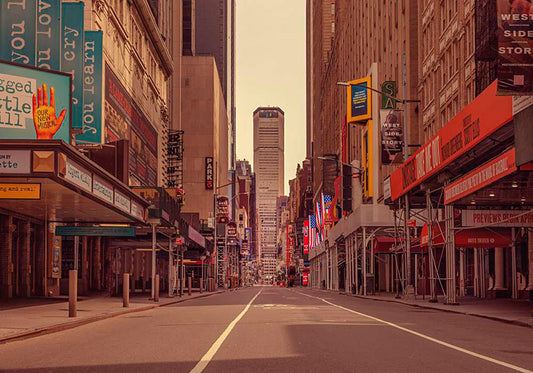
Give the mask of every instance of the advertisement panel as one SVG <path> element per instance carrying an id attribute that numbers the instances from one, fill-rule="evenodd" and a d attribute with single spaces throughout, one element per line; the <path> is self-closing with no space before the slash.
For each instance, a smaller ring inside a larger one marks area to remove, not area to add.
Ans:
<path id="1" fill-rule="evenodd" d="M 453 183 L 445 187 L 444 192 L 444 203 L 447 204 L 451 203 L 471 194 L 516 171 L 515 148 L 513 148 L 493 159 L 469 173 Z"/>
<path id="2" fill-rule="evenodd" d="M 367 120 L 371 118 L 371 91 L 364 87 L 371 87 L 371 77 L 365 77 L 365 78 L 349 81 L 350 86 L 347 87 L 347 122 L 359 122 Z"/>
<path id="3" fill-rule="evenodd" d="M 0 107 L 0 138 L 7 139 L 60 139 L 68 143 L 70 137 L 71 115 L 71 94 L 70 90 L 71 78 L 65 74 L 38 69 L 10 63 L 0 62 L 0 102 L 4 103 Z"/>
<path id="4" fill-rule="evenodd" d="M 37 183 L 0 183 L 0 199 L 31 200 L 41 200 L 41 184 Z"/>
<path id="5" fill-rule="evenodd" d="M 82 133 L 76 136 L 76 144 L 97 143 L 102 143 L 102 106 L 103 62 L 102 39 L 102 31 L 84 31 L 83 57 L 83 69 L 84 73 L 83 84 L 83 90 Z"/>
<path id="6" fill-rule="evenodd" d="M 59 71 L 60 69 L 60 49 L 61 43 L 60 39 L 61 29 L 61 0 L 46 0 L 48 1 L 39 0 L 37 6 L 36 29 L 36 66 L 40 68 Z"/>
<path id="7" fill-rule="evenodd" d="M 26 65 L 35 66 L 35 57 L 36 7 L 37 0 L 14 1 L 10 0 L 0 0 L 0 59 Z"/>
<path id="8" fill-rule="evenodd" d="M 533 227 L 533 210 L 462 210 L 461 214 L 462 226 L 467 227 L 477 227 L 489 225 L 493 227 Z"/>
<path id="9" fill-rule="evenodd" d="M 497 71 L 498 85 L 498 94 L 503 95 L 533 95 L 533 5 L 531 0 L 517 0 L 513 1 L 507 0 L 497 0 L 497 15 L 498 61 Z"/>
<path id="10" fill-rule="evenodd" d="M 411 189 L 439 171 L 466 152 L 513 119 L 511 97 L 497 96 L 497 82 L 494 82 L 473 101 L 453 118 L 413 155 L 396 170 L 391 174 L 391 192 L 392 200 L 396 200 Z"/>
<path id="11" fill-rule="evenodd" d="M 84 35 L 83 29 L 84 27 L 84 18 L 83 16 L 84 2 L 70 2 L 62 4 L 61 33 L 62 49 L 60 62 L 61 64 L 61 71 L 72 75 L 72 127 L 75 131 L 82 129 L 83 118 L 82 114 L 83 92 L 83 57 Z"/>
<path id="12" fill-rule="evenodd" d="M 403 131 L 402 114 L 399 110 L 380 109 L 381 129 L 381 156 L 382 164 L 387 165 L 393 163 L 399 159 L 403 159 L 398 154 L 403 155 Z"/>
<path id="13" fill-rule="evenodd" d="M 31 150 L 20 150 L 2 149 L 0 152 L 0 174 L 26 174 L 30 172 L 30 158 Z"/>

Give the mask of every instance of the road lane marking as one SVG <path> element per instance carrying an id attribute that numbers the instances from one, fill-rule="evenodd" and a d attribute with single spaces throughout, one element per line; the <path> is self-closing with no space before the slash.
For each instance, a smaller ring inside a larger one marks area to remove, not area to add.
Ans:
<path id="1" fill-rule="evenodd" d="M 254 301 L 259 295 L 263 290 L 260 290 L 250 301 L 243 310 L 227 327 L 207 352 L 190 372 L 191 373 L 201 373 L 207 366 L 232 330 L 238 322 L 246 313 Z"/>
<path id="2" fill-rule="evenodd" d="M 328 301 L 322 298 L 309 295 L 296 291 L 294 291 L 300 294 L 309 297 L 321 300 L 330 305 L 349 312 L 380 322 L 406 332 L 435 343 L 480 359 L 497 364 L 522 373 L 533 373 L 533 371 L 499 360 L 474 352 L 454 345 L 429 336 L 387 321 L 341 306 Z"/>

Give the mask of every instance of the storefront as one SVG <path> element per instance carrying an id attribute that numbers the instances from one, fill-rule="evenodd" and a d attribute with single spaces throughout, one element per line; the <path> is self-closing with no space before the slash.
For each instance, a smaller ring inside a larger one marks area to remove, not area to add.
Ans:
<path id="1" fill-rule="evenodd" d="M 533 164 L 529 161 L 517 164 L 515 121 L 512 98 L 496 94 L 497 81 L 496 81 L 467 106 L 391 175 L 391 196 L 396 208 L 407 210 L 410 219 L 409 208 L 423 208 L 426 212 L 426 224 L 421 234 L 421 244 L 428 253 L 431 296 L 435 297 L 439 287 L 445 295 L 447 303 L 457 303 L 456 296 L 471 295 L 483 297 L 526 297 L 526 290 L 533 287 L 533 242 L 531 216 L 533 201 Z"/>
<path id="2" fill-rule="evenodd" d="M 135 194 L 125 185 L 82 154 L 75 148 L 59 140 L 0 140 L 0 156 L 2 164 L 0 177 L 0 298 L 39 296 L 56 296 L 67 291 L 65 279 L 69 269 L 78 268 L 80 294 L 92 291 L 100 291 L 109 287 L 109 275 L 111 267 L 111 256 L 108 246 L 109 237 L 119 235 L 135 235 L 135 226 L 144 224 L 148 202 Z"/>

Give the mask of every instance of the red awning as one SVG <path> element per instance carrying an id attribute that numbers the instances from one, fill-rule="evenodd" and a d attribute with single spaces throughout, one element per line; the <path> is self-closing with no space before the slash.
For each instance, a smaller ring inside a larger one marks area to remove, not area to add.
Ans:
<path id="1" fill-rule="evenodd" d="M 374 253 L 390 253 L 393 251 L 393 247 L 395 243 L 395 241 L 394 237 L 382 236 L 377 236 L 375 237 L 374 238 L 373 249 Z"/>
<path id="2" fill-rule="evenodd" d="M 507 228 L 474 228 L 468 229 L 456 230 L 455 237 L 455 248 L 468 248 L 472 247 L 479 248 L 506 247 L 512 246 L 512 238 L 511 229 Z M 443 221 L 439 223 L 433 223 L 433 229 L 432 233 L 433 239 L 433 246 L 444 246 L 445 226 Z M 428 227 L 427 223 L 423 227 L 421 233 L 421 245 L 426 248 L 428 244 Z"/>

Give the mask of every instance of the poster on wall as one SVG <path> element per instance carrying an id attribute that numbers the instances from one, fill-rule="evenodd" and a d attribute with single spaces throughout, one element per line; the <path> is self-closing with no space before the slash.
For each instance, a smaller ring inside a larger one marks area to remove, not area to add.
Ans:
<path id="1" fill-rule="evenodd" d="M 402 157 L 397 155 L 403 153 L 403 136 L 402 113 L 400 110 L 393 110 L 383 109 L 380 110 L 381 130 L 381 154 L 382 164 L 387 165 L 396 162 L 402 162 Z"/>
<path id="2" fill-rule="evenodd" d="M 66 74 L 5 62 L 0 62 L 0 104 L 0 139 L 59 139 L 68 143 L 70 138 L 71 122 L 71 77 Z"/>
<path id="3" fill-rule="evenodd" d="M 533 0 L 497 0 L 497 14 L 498 62 L 497 67 L 498 89 L 498 95 L 533 95 Z"/>

